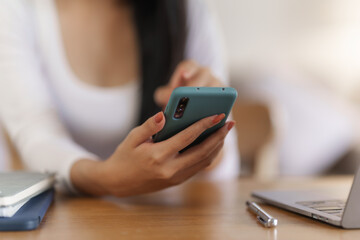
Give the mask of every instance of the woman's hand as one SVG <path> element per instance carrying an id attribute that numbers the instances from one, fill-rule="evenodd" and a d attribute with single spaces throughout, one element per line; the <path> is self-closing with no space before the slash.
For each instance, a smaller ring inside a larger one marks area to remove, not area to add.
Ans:
<path id="1" fill-rule="evenodd" d="M 157 89 L 154 95 L 155 100 L 158 105 L 164 108 L 169 100 L 171 94 L 174 89 L 181 86 L 211 87 L 221 87 L 224 85 L 215 77 L 214 77 L 210 69 L 199 65 L 195 61 L 189 60 L 180 63 L 177 67 L 170 80 L 168 84 Z"/>
<path id="2" fill-rule="evenodd" d="M 172 92 L 175 88 L 183 86 L 206 87 L 221 87 L 225 86 L 214 76 L 209 68 L 201 66 L 192 60 L 187 60 L 180 63 L 177 67 L 170 80 L 168 84 L 157 89 L 154 95 L 155 102 L 164 110 L 170 98 Z M 222 152 L 217 155 L 219 156 L 212 162 L 214 163 L 205 170 L 213 170 L 220 162 L 222 158 Z"/>
<path id="3" fill-rule="evenodd" d="M 217 115 L 205 118 L 197 122 L 170 138 L 164 141 L 156 143 L 152 141 L 151 137 L 162 129 L 165 123 L 165 118 L 162 112 L 160 112 L 149 119 L 142 125 L 133 129 L 122 143 L 118 147 L 112 156 L 104 162 L 97 162 L 85 159 L 76 162 L 71 169 L 71 179 L 74 186 L 79 190 L 85 193 L 96 195 L 104 195 L 127 196 L 156 191 L 165 188 L 182 183 L 211 164 L 222 148 L 225 137 L 234 124 L 234 122 L 227 122 L 224 126 L 214 133 L 201 143 L 181 153 L 178 152 L 190 144 L 203 132 L 207 129 L 217 124 L 224 118 L 224 114 Z"/>

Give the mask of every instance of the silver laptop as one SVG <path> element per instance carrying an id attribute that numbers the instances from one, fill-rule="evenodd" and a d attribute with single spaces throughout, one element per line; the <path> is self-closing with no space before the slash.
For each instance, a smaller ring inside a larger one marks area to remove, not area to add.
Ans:
<path id="1" fill-rule="evenodd" d="M 348 194 L 344 193 L 343 189 L 303 191 L 256 191 L 252 193 L 252 196 L 261 200 L 266 203 L 291 211 L 304 215 L 329 224 L 344 228 L 360 228 L 360 168 L 359 168 L 354 178 L 352 186 Z"/>

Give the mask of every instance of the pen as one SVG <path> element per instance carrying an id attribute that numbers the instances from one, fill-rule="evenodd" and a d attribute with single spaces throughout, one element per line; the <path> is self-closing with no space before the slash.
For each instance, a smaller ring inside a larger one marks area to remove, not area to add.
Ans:
<path id="1" fill-rule="evenodd" d="M 260 223 L 265 227 L 269 228 L 272 227 L 276 227 L 278 223 L 278 220 L 267 213 L 257 204 L 254 202 L 247 201 L 246 204 L 249 210 L 257 215 L 257 218 Z"/>

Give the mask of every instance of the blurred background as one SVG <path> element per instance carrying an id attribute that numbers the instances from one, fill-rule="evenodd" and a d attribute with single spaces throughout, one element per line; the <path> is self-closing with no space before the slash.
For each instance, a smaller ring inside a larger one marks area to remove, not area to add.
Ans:
<path id="1" fill-rule="evenodd" d="M 360 95 L 360 2 L 355 0 L 204 0 L 208 5 L 211 12 L 215 15 L 222 30 L 227 54 L 231 85 L 239 91 L 239 97 L 234 110 L 234 117 L 237 121 L 238 143 L 241 154 L 241 170 L 243 175 L 253 174 L 260 178 L 269 178 L 280 175 L 312 175 L 353 173 L 358 163 L 360 144 Z M 0 169 L 8 169 L 12 163 L 6 160 L 15 152 L 6 147 L 4 138 L 0 138 Z"/>
<path id="2" fill-rule="evenodd" d="M 358 13 L 360 2 L 355 0 L 221 0 L 206 0 L 211 10 L 216 16 L 223 32 L 227 50 L 231 84 L 239 90 L 239 99 L 234 114 L 237 124 L 242 161 L 242 174 L 247 175 L 253 173 L 260 177 L 270 177 L 278 174 L 285 175 L 306 175 L 338 173 L 353 173 L 358 162 L 359 137 L 360 77 L 360 17 Z"/>

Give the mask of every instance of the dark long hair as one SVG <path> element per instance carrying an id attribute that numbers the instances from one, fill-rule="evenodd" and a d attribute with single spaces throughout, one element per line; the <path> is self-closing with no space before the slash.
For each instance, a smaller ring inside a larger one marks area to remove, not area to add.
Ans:
<path id="1" fill-rule="evenodd" d="M 161 109 L 155 104 L 153 96 L 156 88 L 167 83 L 178 63 L 184 59 L 184 53 L 186 37 L 186 0 L 132 0 L 133 7 L 138 40 L 138 44 L 140 52 L 140 67 L 141 71 L 140 75 L 142 80 L 141 108 L 139 124 L 143 123 L 147 119 Z"/>

